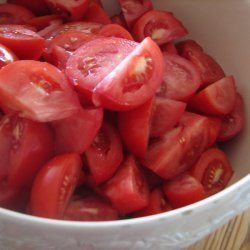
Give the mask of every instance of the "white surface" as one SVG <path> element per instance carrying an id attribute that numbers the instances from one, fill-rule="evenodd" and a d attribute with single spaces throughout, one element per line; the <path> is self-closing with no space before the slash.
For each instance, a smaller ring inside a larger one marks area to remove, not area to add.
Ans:
<path id="1" fill-rule="evenodd" d="M 249 122 L 250 116 L 249 111 L 250 103 L 250 72 L 249 68 L 250 62 L 250 34 L 249 30 L 250 18 L 250 1 L 236 0 L 178 0 L 154 0 L 155 7 L 173 11 L 182 20 L 191 33 L 190 37 L 198 40 L 209 54 L 216 58 L 228 74 L 232 74 L 236 77 L 239 91 L 243 94 L 246 104 L 246 112 L 247 122 L 246 127 L 239 137 L 228 146 L 227 151 L 231 159 L 236 172 L 234 180 L 239 180 L 223 191 L 205 200 L 190 206 L 162 214 L 145 218 L 111 222 L 90 223 L 84 222 L 67 222 L 42 219 L 20 214 L 6 210 L 0 208 L 0 250 L 22 249 L 29 250 L 91 250 L 95 249 L 106 250 L 132 250 L 147 249 L 162 250 L 179 249 L 187 246 L 213 231 L 221 225 L 250 206 L 250 178 L 249 174 L 250 164 L 250 155 L 249 151 L 250 145 Z M 113 0 L 105 0 L 105 6 L 111 5 L 113 12 L 117 8 Z"/>

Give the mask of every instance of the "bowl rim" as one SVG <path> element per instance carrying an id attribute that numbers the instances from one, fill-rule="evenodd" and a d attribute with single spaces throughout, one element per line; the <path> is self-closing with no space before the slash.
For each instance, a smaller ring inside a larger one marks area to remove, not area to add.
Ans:
<path id="1" fill-rule="evenodd" d="M 200 201 L 187 206 L 171 210 L 163 213 L 137 218 L 109 221 L 77 221 L 61 220 L 44 218 L 17 212 L 3 208 L 0 208 L 0 217 L 5 215 L 5 218 L 9 217 L 10 219 L 17 220 L 20 222 L 29 223 L 29 222 L 47 226 L 60 226 L 72 228 L 72 227 L 79 228 L 77 227 L 84 228 L 110 228 L 124 226 L 130 226 L 144 224 L 171 219 L 171 220 L 177 217 L 185 214 L 189 214 L 194 211 L 197 213 L 208 209 L 210 210 L 212 204 L 216 206 L 218 202 L 238 190 L 244 186 L 250 186 L 250 174 L 248 174 L 242 178 L 234 183 L 223 190 L 215 194 Z"/>

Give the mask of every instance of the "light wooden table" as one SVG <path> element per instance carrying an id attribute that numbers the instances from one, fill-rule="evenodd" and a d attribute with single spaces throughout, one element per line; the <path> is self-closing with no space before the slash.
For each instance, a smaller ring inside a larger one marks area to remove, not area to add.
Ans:
<path id="1" fill-rule="evenodd" d="M 233 219 L 226 225 L 220 228 L 214 233 L 210 235 L 201 241 L 190 247 L 185 250 L 250 250 L 250 209 L 244 213 L 238 216 Z"/>

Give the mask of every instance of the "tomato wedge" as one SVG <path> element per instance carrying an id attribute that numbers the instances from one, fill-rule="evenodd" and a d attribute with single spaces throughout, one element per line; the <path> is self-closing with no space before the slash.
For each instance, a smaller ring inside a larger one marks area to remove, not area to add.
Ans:
<path id="1" fill-rule="evenodd" d="M 158 46 L 148 37 L 143 40 L 121 63 L 114 68 L 114 70 L 98 83 L 94 89 L 92 100 L 95 105 L 105 107 L 103 108 L 114 110 L 127 110 L 132 109 L 141 105 L 154 96 L 155 93 L 162 81 L 163 77 L 163 69 L 164 63 L 162 54 Z"/>
<path id="2" fill-rule="evenodd" d="M 31 192 L 31 197 L 30 204 L 31 214 L 37 216 L 56 219 L 62 218 L 65 210 L 77 184 L 81 169 L 82 164 L 81 159 L 79 155 L 75 153 L 65 154 L 53 158 L 45 164 L 39 172 L 35 179 Z"/>
<path id="3" fill-rule="evenodd" d="M 114 207 L 122 214 L 127 214 L 141 209 L 148 204 L 149 192 L 147 183 L 142 173 L 139 169 L 135 159 L 132 155 L 128 155 L 124 160 L 120 167 L 114 176 L 106 183 L 102 189 L 102 191 L 106 197 L 110 200 Z"/>
<path id="4" fill-rule="evenodd" d="M 81 107 L 77 95 L 70 87 L 63 73 L 53 66 L 47 63 L 43 62 L 28 60 L 23 60 L 21 61 L 17 61 L 10 64 L 1 69 L 0 76 L 0 94 L 1 104 L 7 107 L 11 110 L 18 112 L 20 116 L 28 118 L 35 121 L 46 122 L 62 119 L 70 116 L 79 111 Z"/>
<path id="5" fill-rule="evenodd" d="M 211 148 L 204 152 L 194 166 L 191 168 L 190 173 L 199 181 L 203 184 L 207 196 L 209 196 L 220 191 L 220 190 L 224 189 L 230 180 L 234 172 L 233 171 L 230 163 L 226 154 L 221 150 L 217 148 Z"/>
<path id="6" fill-rule="evenodd" d="M 45 40 L 39 35 L 35 32 L 25 26 L 21 25 L 9 24 L 5 24 L 7 25 L 0 25 L 0 43 L 1 43 L 13 51 L 19 59 L 29 59 L 36 60 L 40 58 L 44 49 Z"/>
<path id="7" fill-rule="evenodd" d="M 170 204 L 175 208 L 182 207 L 199 201 L 205 198 L 205 192 L 204 188 L 200 182 L 196 179 L 190 175 L 186 173 L 183 174 L 165 183 L 163 188 L 166 195 L 169 200 Z"/>
<path id="8" fill-rule="evenodd" d="M 151 10 L 142 15 L 136 22 L 133 27 L 132 34 L 136 41 L 142 41 L 144 38 L 149 37 L 153 39 L 158 45 L 162 45 L 173 40 L 174 39 L 179 38 L 188 34 L 187 30 L 179 20 L 175 17 L 173 13 L 165 11 L 155 10 Z"/>

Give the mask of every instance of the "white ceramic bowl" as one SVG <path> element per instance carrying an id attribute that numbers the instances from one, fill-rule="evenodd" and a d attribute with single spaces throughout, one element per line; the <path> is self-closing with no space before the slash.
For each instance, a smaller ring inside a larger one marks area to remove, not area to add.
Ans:
<path id="1" fill-rule="evenodd" d="M 97 250 L 114 250 L 179 249 L 186 247 L 212 232 L 235 216 L 250 206 L 250 155 L 249 151 L 250 145 L 250 133 L 249 129 L 250 113 L 250 83 L 250 51 L 249 47 L 250 41 L 249 27 L 250 23 L 250 0 L 221 0 L 217 1 L 205 0 L 188 0 L 182 1 L 170 0 L 166 1 L 160 0 L 155 0 L 153 5 L 157 8 L 171 10 L 181 19 L 190 31 L 190 36 L 200 42 L 203 46 L 223 67 L 227 74 L 233 74 L 236 79 L 239 92 L 243 94 L 246 106 L 246 125 L 244 131 L 226 147 L 229 156 L 235 171 L 234 177 L 230 186 L 223 191 L 200 202 L 186 207 L 158 215 L 135 219 L 110 222 L 69 222 L 43 219 L 17 213 L 0 208 L 0 250 L 11 250 L 15 249 L 22 250 Z M 107 0 L 103 3 L 113 14 L 117 7 L 116 1 Z"/>

